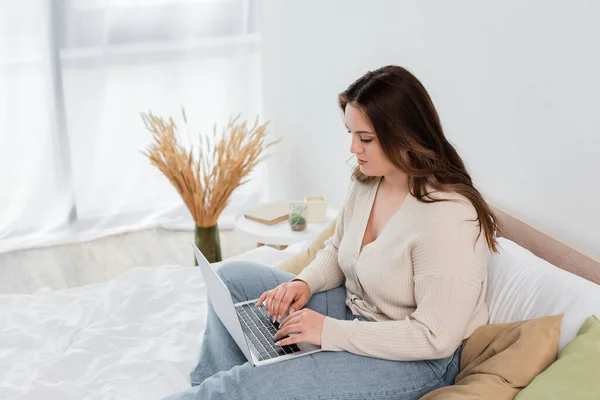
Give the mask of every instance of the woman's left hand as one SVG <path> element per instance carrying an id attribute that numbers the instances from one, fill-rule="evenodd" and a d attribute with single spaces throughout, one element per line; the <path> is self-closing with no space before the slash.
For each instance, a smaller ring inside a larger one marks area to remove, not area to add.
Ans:
<path id="1" fill-rule="evenodd" d="M 279 328 L 275 336 L 276 340 L 291 334 L 295 334 L 276 343 L 281 346 L 302 342 L 310 343 L 319 346 L 321 345 L 321 338 L 325 316 L 311 309 L 305 308 L 291 313 L 280 323 Z"/>

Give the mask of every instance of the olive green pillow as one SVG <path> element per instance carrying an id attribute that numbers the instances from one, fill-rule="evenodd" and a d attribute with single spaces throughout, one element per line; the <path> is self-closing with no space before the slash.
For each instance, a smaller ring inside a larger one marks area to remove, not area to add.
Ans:
<path id="1" fill-rule="evenodd" d="M 534 379 L 516 398 L 520 400 L 538 399 L 551 400 L 558 399 L 600 399 L 600 321 L 597 316 L 591 316 L 582 325 L 577 335 L 560 353 L 557 361 Z"/>
<path id="2" fill-rule="evenodd" d="M 324 242 L 335 233 L 337 218 L 329 224 L 309 246 L 308 248 L 280 264 L 275 266 L 275 268 L 289 272 L 297 275 L 316 257 L 316 253 L 324 248 L 325 246 Z"/>

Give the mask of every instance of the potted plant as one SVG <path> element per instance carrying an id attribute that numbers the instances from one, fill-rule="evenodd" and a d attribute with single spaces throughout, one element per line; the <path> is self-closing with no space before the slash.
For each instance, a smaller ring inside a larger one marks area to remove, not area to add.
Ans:
<path id="1" fill-rule="evenodd" d="M 307 208 L 305 202 L 290 202 L 289 214 L 288 218 L 290 226 L 293 231 L 303 231 L 306 227 L 306 212 Z"/>
<path id="2" fill-rule="evenodd" d="M 213 130 L 212 141 L 209 135 L 200 135 L 200 145 L 196 156 L 192 144 L 187 148 L 180 142 L 177 126 L 171 117 L 167 120 L 149 113 L 141 115 L 145 126 L 152 134 L 154 141 L 143 154 L 164 174 L 179 193 L 195 221 L 195 244 L 210 263 L 222 260 L 219 232 L 217 221 L 220 215 L 227 205 L 234 190 L 248 181 L 244 179 L 264 157 L 260 157 L 266 149 L 280 141 L 265 143 L 268 122 L 259 125 L 258 116 L 253 126 L 249 128 L 246 121 L 238 122 L 240 115 L 229 121 L 221 136 L 217 136 L 216 124 Z M 183 119 L 187 127 L 187 116 L 182 108 Z"/>

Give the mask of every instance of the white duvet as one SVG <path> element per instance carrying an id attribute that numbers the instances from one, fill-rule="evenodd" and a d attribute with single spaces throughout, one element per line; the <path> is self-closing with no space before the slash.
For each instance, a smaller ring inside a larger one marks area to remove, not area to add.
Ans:
<path id="1" fill-rule="evenodd" d="M 206 315 L 206 291 L 199 268 L 167 266 L 159 268 L 132 268 L 110 282 L 61 291 L 42 290 L 30 295 L 0 295 L 0 399 L 34 400 L 131 399 L 161 399 L 172 393 L 189 388 L 189 374 L 197 362 Z"/>
<path id="2" fill-rule="evenodd" d="M 98 399 L 159 400 L 190 387 L 189 375 L 197 363 L 206 317 L 206 289 L 199 269 L 190 267 L 166 266 L 158 268 L 139 267 L 128 270 L 110 282 L 59 291 L 41 290 L 31 295 L 0 295 L 0 399 L 23 400 L 79 400 Z M 234 258 L 271 265 L 284 260 L 304 246 L 300 244 L 281 251 L 264 246 Z"/>

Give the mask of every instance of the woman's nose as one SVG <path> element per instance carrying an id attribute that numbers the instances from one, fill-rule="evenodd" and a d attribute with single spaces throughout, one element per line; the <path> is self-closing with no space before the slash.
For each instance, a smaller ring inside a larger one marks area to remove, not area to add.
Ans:
<path id="1" fill-rule="evenodd" d="M 353 135 L 351 142 L 350 152 L 354 154 L 360 154 L 362 151 L 362 147 L 359 140 L 356 136 Z"/>

